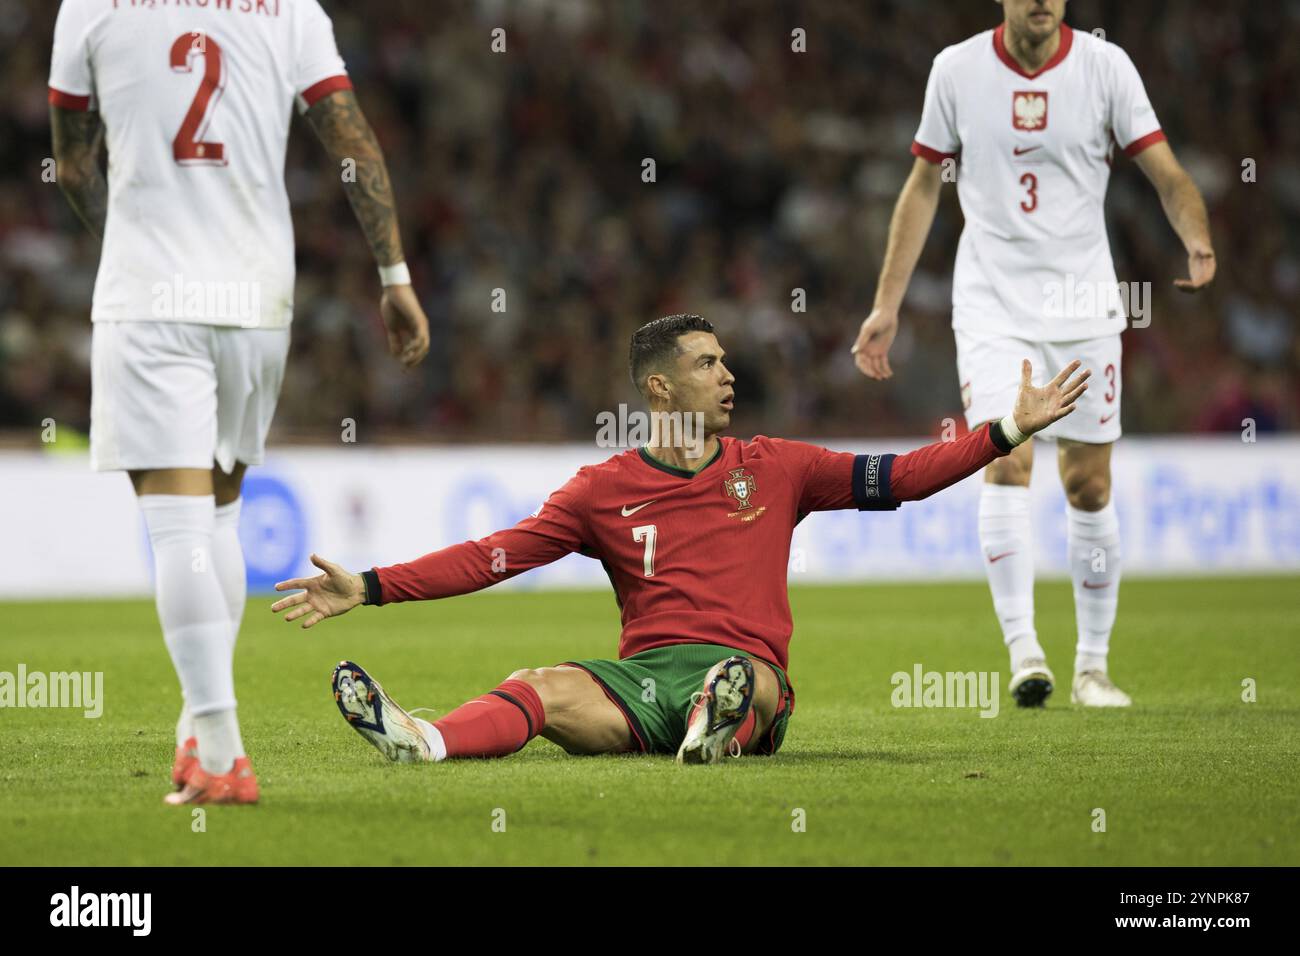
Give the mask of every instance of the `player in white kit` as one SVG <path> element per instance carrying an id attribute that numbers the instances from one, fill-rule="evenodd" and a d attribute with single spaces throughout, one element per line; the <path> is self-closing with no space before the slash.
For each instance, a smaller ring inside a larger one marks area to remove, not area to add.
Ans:
<path id="1" fill-rule="evenodd" d="M 409 368 L 428 352 L 428 327 L 404 263 L 393 196 L 381 150 L 355 99 L 329 20 L 316 0 L 213 0 L 179 3 L 160 0 L 63 0 L 54 32 L 49 98 L 57 182 L 90 231 L 104 242 L 93 296 L 91 462 L 96 470 L 127 470 L 138 497 L 153 551 L 158 617 L 184 694 L 169 803 L 253 803 L 259 798 L 256 778 L 245 754 L 235 710 L 233 651 L 245 603 L 245 567 L 238 536 L 239 493 L 246 466 L 260 464 L 288 353 L 294 279 L 293 232 L 284 178 L 286 142 L 295 101 L 308 118 L 331 158 L 380 268 L 383 290 L 380 306 L 392 353 Z M 107 140 L 108 178 L 99 169 L 100 146 Z"/>
<path id="2" fill-rule="evenodd" d="M 1119 528 L 1111 498 L 1110 447 L 1120 436 L 1121 340 L 1127 319 L 1106 236 L 1103 208 L 1113 146 L 1134 158 L 1160 195 L 1165 214 L 1187 250 L 1190 277 L 1174 284 L 1191 293 L 1210 283 L 1216 270 L 1204 201 L 1170 149 L 1134 65 L 1122 48 L 1062 23 L 1066 0 L 1003 0 L 1004 24 L 944 50 L 934 59 L 912 152 L 917 158 L 895 208 L 873 308 L 852 348 L 859 369 L 874 380 L 892 376 L 888 353 L 897 331 L 899 308 L 934 217 L 942 181 L 955 179 L 965 221 L 954 270 L 953 317 L 961 392 L 970 428 L 1001 415 L 1023 358 L 1037 370 L 1056 368 L 1077 357 L 1098 376 L 1074 415 L 1034 437 L 1056 440 L 1059 470 L 1067 500 L 1068 542 L 1078 630 L 1071 700 L 1092 706 L 1127 706 L 1131 700 L 1108 677 L 1107 654 L 1117 606 L 1121 564 Z M 1011 692 L 1021 706 L 1042 705 L 1055 684 L 1034 626 L 1033 547 L 1029 493 L 1033 440 L 987 468 L 979 510 L 979 536 L 994 605 L 1011 658 Z"/>

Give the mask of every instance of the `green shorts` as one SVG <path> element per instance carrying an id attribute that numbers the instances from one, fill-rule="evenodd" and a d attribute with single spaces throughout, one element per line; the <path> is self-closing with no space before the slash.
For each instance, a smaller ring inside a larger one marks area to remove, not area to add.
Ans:
<path id="1" fill-rule="evenodd" d="M 574 666 L 586 670 L 602 688 L 611 701 L 622 711 L 633 734 L 635 745 L 644 753 L 675 754 L 684 738 L 692 694 L 702 689 L 706 674 L 713 665 L 733 655 L 748 656 L 757 667 L 768 666 L 777 674 L 783 697 L 776 718 L 755 753 L 773 755 L 781 747 L 794 703 L 793 693 L 783 669 L 737 649 L 713 644 L 685 643 L 654 648 L 620 660 L 591 660 L 569 661 L 559 666 Z"/>

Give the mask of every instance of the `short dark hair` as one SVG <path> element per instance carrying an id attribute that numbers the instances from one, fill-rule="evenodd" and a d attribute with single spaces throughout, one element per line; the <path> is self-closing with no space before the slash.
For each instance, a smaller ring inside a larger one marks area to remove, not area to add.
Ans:
<path id="1" fill-rule="evenodd" d="M 629 370 L 634 385 L 647 398 L 644 381 L 651 372 L 662 371 L 678 353 L 677 341 L 680 336 L 693 332 L 714 333 L 714 328 L 709 321 L 696 314 L 677 314 L 658 318 L 647 323 L 635 331 L 631 339 L 629 358 Z"/>

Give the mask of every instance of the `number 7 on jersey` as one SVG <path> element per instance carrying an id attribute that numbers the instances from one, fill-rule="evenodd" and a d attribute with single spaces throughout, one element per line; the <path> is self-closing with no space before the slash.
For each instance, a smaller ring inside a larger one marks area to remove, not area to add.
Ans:
<path id="1" fill-rule="evenodd" d="M 645 525 L 636 527 L 632 531 L 634 542 L 638 543 L 645 541 L 643 560 L 645 577 L 654 577 L 654 560 L 657 531 L 657 525 Z"/>

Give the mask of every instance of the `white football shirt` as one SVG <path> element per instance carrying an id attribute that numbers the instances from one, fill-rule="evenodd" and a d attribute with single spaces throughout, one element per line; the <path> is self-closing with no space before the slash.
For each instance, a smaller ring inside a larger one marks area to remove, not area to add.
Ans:
<path id="1" fill-rule="evenodd" d="M 1103 208 L 1114 144 L 1131 157 L 1165 138 L 1135 67 L 1122 48 L 1062 23 L 1058 52 L 1035 74 L 1025 73 L 1005 49 L 1001 25 L 942 51 L 933 62 L 912 153 L 934 163 L 953 160 L 960 203 L 965 219 L 954 270 L 953 327 L 1037 341 L 1066 341 L 1119 333 L 1126 324 L 1104 224 Z"/>
<path id="2" fill-rule="evenodd" d="M 107 220 L 92 309 L 92 321 L 166 320 L 261 328 L 283 328 L 291 322 L 294 275 L 293 234 L 284 176 L 286 145 L 294 100 L 304 110 L 323 95 L 350 87 L 329 19 L 316 0 L 64 0 L 57 16 L 49 83 L 51 104 L 66 109 L 98 109 L 106 131 L 109 190 Z"/>

